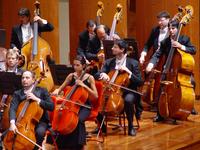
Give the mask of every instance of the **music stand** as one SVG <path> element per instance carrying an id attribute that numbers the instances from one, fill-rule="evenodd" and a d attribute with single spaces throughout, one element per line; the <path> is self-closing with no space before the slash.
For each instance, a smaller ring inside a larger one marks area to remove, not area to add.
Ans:
<path id="1" fill-rule="evenodd" d="M 5 47 L 6 36 L 6 32 L 5 29 L 0 29 L 0 47 Z"/>
<path id="2" fill-rule="evenodd" d="M 21 75 L 19 75 L 14 72 L 0 72 L 0 92 L 4 94 L 13 94 L 14 92 L 15 91 L 22 88 L 21 79 Z"/>
<path id="3" fill-rule="evenodd" d="M 72 73 L 73 71 L 74 73 L 74 70 L 72 66 L 70 64 L 70 66 L 62 64 L 53 64 L 49 65 L 52 76 L 55 84 L 57 85 L 61 85 L 65 80 L 68 74 Z"/>
<path id="4" fill-rule="evenodd" d="M 138 51 L 138 46 L 136 40 L 133 38 L 124 38 L 124 39 L 128 44 L 129 48 L 131 46 L 133 49 L 129 56 L 129 57 L 133 58 L 137 60 L 139 60 Z"/>
<path id="5" fill-rule="evenodd" d="M 104 48 L 105 59 L 113 58 L 114 56 L 112 53 L 112 48 L 114 44 L 114 41 L 112 40 L 103 40 L 103 44 Z"/>

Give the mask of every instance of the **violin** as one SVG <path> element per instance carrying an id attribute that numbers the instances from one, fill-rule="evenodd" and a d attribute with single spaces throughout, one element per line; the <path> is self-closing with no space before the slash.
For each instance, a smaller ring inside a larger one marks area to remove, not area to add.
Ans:
<path id="1" fill-rule="evenodd" d="M 16 114 L 17 117 L 16 124 L 18 130 L 16 134 L 15 135 L 13 131 L 8 131 L 3 140 L 5 148 L 9 150 L 14 149 L 32 149 L 36 146 L 42 149 L 42 147 L 36 143 L 35 131 L 35 127 L 36 125 L 39 121 L 43 114 L 43 110 L 38 104 L 36 101 L 33 101 L 29 99 L 28 99 L 26 100 L 25 100 L 19 104 Z M 44 76 L 42 75 L 34 84 L 31 92 L 33 92 L 35 88 L 40 82 Z"/>

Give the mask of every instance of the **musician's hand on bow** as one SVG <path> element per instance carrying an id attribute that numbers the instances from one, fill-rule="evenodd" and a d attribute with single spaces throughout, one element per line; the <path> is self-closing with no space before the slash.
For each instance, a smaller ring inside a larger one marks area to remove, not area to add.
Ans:
<path id="1" fill-rule="evenodd" d="M 147 73 L 152 71 L 152 70 L 154 66 L 154 64 L 153 63 L 149 63 L 146 68 L 146 71 Z"/>
<path id="2" fill-rule="evenodd" d="M 139 61 L 141 65 L 142 64 L 145 62 L 145 58 L 147 54 L 147 53 L 143 51 L 141 54 Z"/>
<path id="3" fill-rule="evenodd" d="M 105 73 L 101 73 L 100 76 L 100 78 L 98 79 L 106 81 L 110 81 L 110 77 Z"/>
<path id="4" fill-rule="evenodd" d="M 57 96 L 58 95 L 60 90 L 58 89 L 56 89 L 50 94 L 53 95 Z"/>
<path id="5" fill-rule="evenodd" d="M 38 105 L 40 103 L 41 99 L 35 96 L 33 93 L 30 92 L 26 94 L 28 100 L 29 99 L 34 100 L 34 101 L 38 102 Z"/>
<path id="6" fill-rule="evenodd" d="M 14 132 L 15 133 L 16 133 L 18 129 L 17 128 L 15 124 L 15 122 L 10 122 L 10 126 L 9 130 Z"/>

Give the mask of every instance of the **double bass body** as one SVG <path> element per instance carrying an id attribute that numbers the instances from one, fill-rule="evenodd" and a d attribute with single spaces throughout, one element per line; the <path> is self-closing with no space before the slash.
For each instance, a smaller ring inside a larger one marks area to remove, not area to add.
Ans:
<path id="1" fill-rule="evenodd" d="M 46 87 L 48 90 L 49 91 L 53 88 L 54 84 L 53 80 L 47 60 L 48 57 L 51 57 L 52 53 L 49 45 L 45 40 L 38 36 L 37 43 L 38 41 L 38 54 L 32 60 L 32 53 L 33 43 L 33 39 L 29 40 L 24 46 L 22 49 L 22 54 L 26 60 L 23 68 L 26 69 L 31 70 L 35 72 L 37 76 L 39 76 L 41 72 L 45 72 L 45 79 L 43 79 L 39 85 L 43 87 Z"/>
<path id="2" fill-rule="evenodd" d="M 159 111 L 161 115 L 165 117 L 169 117 L 175 119 L 185 120 L 189 116 L 191 111 L 194 106 L 194 103 L 195 95 L 193 87 L 191 83 L 191 73 L 193 72 L 194 66 L 194 59 L 191 55 L 180 50 L 176 50 L 173 59 L 171 68 L 168 74 L 167 75 L 167 81 L 165 82 L 161 81 L 161 84 L 165 84 L 166 86 L 166 93 L 162 91 L 161 96 L 159 102 Z"/>

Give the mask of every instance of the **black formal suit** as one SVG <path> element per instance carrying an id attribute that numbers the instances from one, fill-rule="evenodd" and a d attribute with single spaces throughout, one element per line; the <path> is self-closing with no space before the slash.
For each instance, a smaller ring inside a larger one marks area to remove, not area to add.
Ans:
<path id="1" fill-rule="evenodd" d="M 152 57 L 150 61 L 152 63 L 155 65 L 159 60 L 159 58 L 163 55 L 167 55 L 167 57 L 171 48 L 171 38 L 169 37 L 167 38 L 161 42 L 161 44 L 160 49 L 157 50 Z M 189 37 L 182 35 L 181 35 L 178 40 L 178 42 L 185 46 L 186 47 L 186 51 L 184 51 L 193 55 L 197 52 L 196 51 L 195 47 L 191 44 L 190 39 Z"/>
<path id="2" fill-rule="evenodd" d="M 164 55 L 168 56 L 169 53 L 171 48 L 171 38 L 169 37 L 167 38 L 161 42 L 160 48 L 155 52 L 150 61 L 150 63 L 153 63 L 154 65 L 154 66 L 158 63 L 159 59 L 162 55 Z M 178 40 L 178 42 L 185 46 L 186 47 L 186 51 L 184 52 L 192 54 L 193 56 L 196 52 L 196 49 L 195 48 L 190 41 L 190 38 L 186 36 L 182 35 L 181 35 Z M 162 121 L 164 118 L 163 119 L 159 112 L 159 108 L 157 111 L 157 117 L 153 119 L 155 120 L 153 121 Z M 191 75 L 191 83 L 195 88 L 195 81 L 193 75 Z M 159 98 L 161 94 L 162 88 L 162 86 L 160 86 L 160 88 L 157 101 L 159 101 Z M 165 78 L 165 76 L 161 76 L 161 80 L 164 80 Z"/>
<path id="3" fill-rule="evenodd" d="M 93 39 L 89 40 L 88 47 L 85 53 L 86 58 L 89 60 L 94 60 L 98 61 L 97 53 L 98 53 L 101 47 L 101 43 L 98 37 L 96 35 Z"/>
<path id="4" fill-rule="evenodd" d="M 133 105 L 135 104 L 135 107 L 138 107 L 140 104 L 140 99 L 139 95 L 129 91 L 125 91 L 123 92 L 124 102 L 125 104 L 124 109 L 126 113 L 128 122 L 129 129 L 132 129 L 133 127 L 133 119 L 134 109 Z M 130 82 L 128 86 L 128 88 L 136 90 L 138 86 L 142 85 L 143 81 L 142 80 L 140 71 L 138 61 L 131 58 L 127 57 L 126 62 L 126 66 L 132 73 L 130 80 Z M 108 73 L 112 70 L 115 70 L 116 62 L 116 58 L 111 58 L 107 60 L 106 61 L 102 69 L 97 75 L 98 77 L 102 72 L 104 73 Z"/>
<path id="5" fill-rule="evenodd" d="M 48 127 L 49 120 L 49 116 L 47 111 L 53 111 L 54 107 L 54 103 L 52 102 L 48 92 L 45 88 L 37 87 L 36 87 L 33 92 L 35 95 L 41 99 L 40 106 L 44 111 L 42 116 L 40 120 L 35 129 L 36 134 L 37 144 L 41 145 L 43 141 L 47 127 Z M 14 92 L 13 97 L 11 101 L 10 108 L 10 112 L 9 117 L 10 115 L 10 120 L 16 120 L 16 112 L 19 105 L 22 101 L 26 100 L 26 96 L 23 89 L 21 89 Z"/>
<path id="6" fill-rule="evenodd" d="M 79 42 L 77 50 L 77 53 L 82 56 L 85 56 L 86 49 L 88 48 L 88 43 L 90 39 L 89 35 L 89 31 L 87 30 L 85 30 L 79 34 Z"/>
<path id="7" fill-rule="evenodd" d="M 21 30 L 22 25 L 17 25 L 12 28 L 11 38 L 10 47 L 12 48 L 16 47 L 20 50 L 21 50 L 23 43 L 22 32 L 22 28 Z M 54 29 L 53 25 L 49 24 L 51 23 L 44 24 L 40 24 L 39 22 L 38 27 L 38 31 L 39 33 L 42 32 L 52 31 Z M 31 26 L 33 30 L 33 23 L 31 23 Z"/>
<path id="8" fill-rule="evenodd" d="M 153 47 L 153 54 L 158 48 L 158 40 L 160 32 L 160 27 L 158 26 L 156 27 L 154 27 L 151 31 L 150 35 L 147 41 L 144 46 L 143 51 L 148 52 L 151 47 Z"/>

